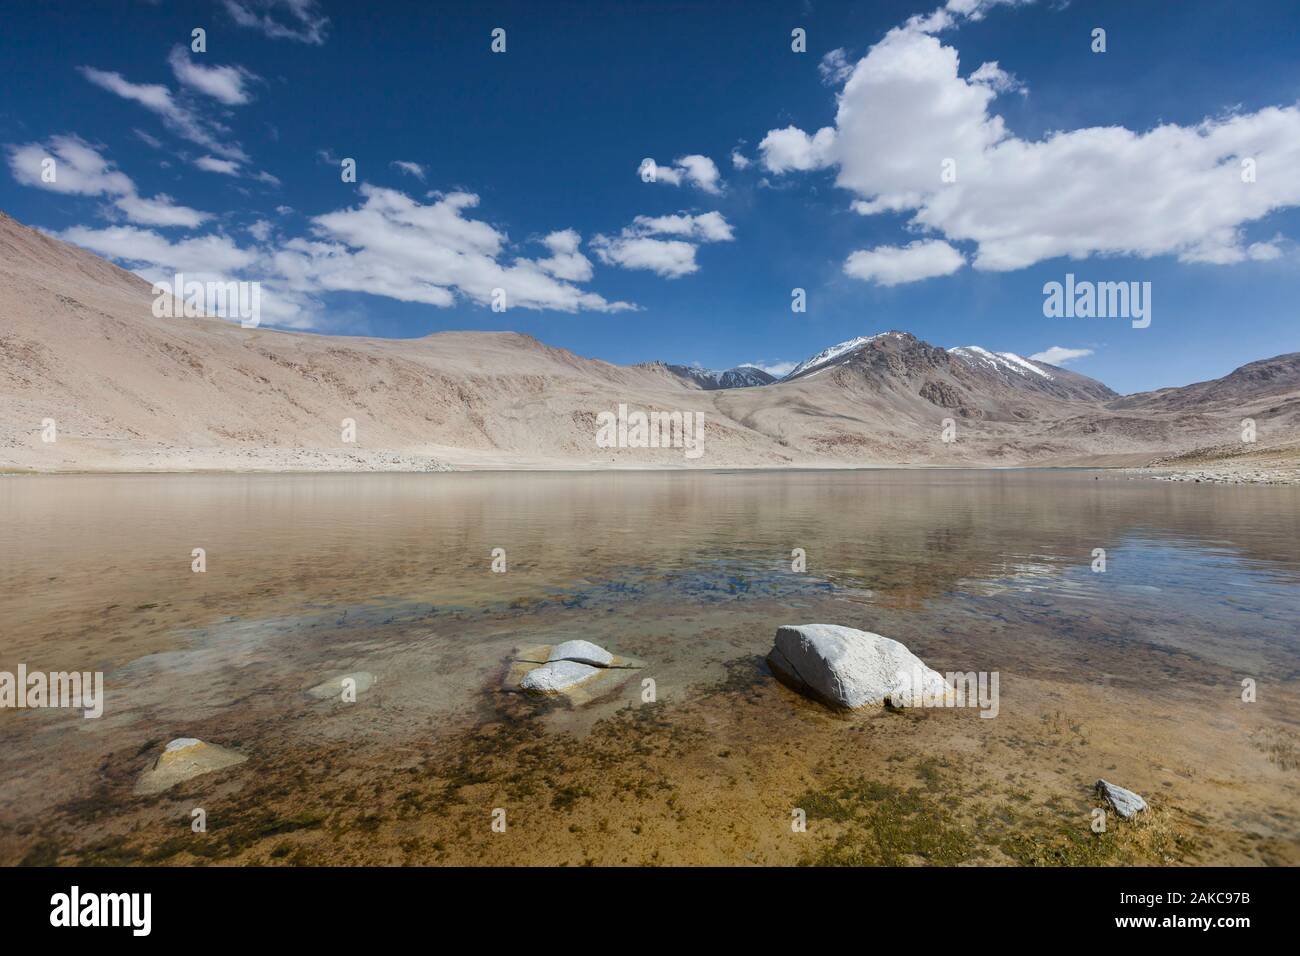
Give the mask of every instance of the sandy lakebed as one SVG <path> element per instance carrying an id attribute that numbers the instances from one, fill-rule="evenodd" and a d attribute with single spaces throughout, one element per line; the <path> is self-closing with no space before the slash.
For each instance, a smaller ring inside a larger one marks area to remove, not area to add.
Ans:
<path id="1" fill-rule="evenodd" d="M 1300 488 L 1133 481 L 1094 471 L 850 471 L 314 475 L 13 476 L 0 481 L 0 669 L 103 671 L 106 689 L 102 718 L 56 709 L 0 710 L 0 862 L 46 864 L 1299 864 L 1296 641 L 1300 606 Z M 937 670 L 998 672 L 1001 692 L 996 719 L 970 709 L 832 712 L 777 683 L 763 660 L 781 623 L 843 623 L 898 639 Z M 640 678 L 580 708 L 504 692 L 500 683 L 513 647 L 581 638 L 645 662 L 654 700 Z M 198 737 L 248 758 L 155 794 L 136 794 L 136 781 L 170 739 Z M 1145 795 L 1151 810 L 1093 833 L 1091 784 L 1101 776 Z M 306 689 L 349 671 L 376 676 L 355 703 L 311 698 Z M 492 572 L 493 548 L 504 548 L 507 571 Z M 193 548 L 205 549 L 206 572 L 192 571 Z M 807 571 L 792 571 L 793 549 L 805 549 Z M 1256 682 L 1257 700 L 1242 701 L 1243 680 Z M 806 833 L 791 828 L 793 810 L 806 814 Z M 1095 549 L 1105 549 L 1106 572 L 1094 572 Z"/>

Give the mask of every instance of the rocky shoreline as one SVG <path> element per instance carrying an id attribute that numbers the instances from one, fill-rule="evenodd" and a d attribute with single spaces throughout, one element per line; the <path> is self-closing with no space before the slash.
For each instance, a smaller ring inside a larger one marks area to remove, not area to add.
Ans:
<path id="1" fill-rule="evenodd" d="M 1152 471 L 1144 469 L 1126 469 L 1130 474 L 1130 478 L 1138 478 L 1161 481 L 1223 484 L 1300 485 L 1300 474 L 1285 474 L 1256 471 L 1218 470 L 1200 469 L 1180 471 Z"/>
<path id="2" fill-rule="evenodd" d="M 1155 480 L 1200 483 L 1290 485 L 1300 484 L 1300 447 L 1288 444 L 1243 452 L 1241 444 L 1202 449 L 1184 454 L 1155 458 L 1142 467 L 1122 469 L 1127 475 Z"/>

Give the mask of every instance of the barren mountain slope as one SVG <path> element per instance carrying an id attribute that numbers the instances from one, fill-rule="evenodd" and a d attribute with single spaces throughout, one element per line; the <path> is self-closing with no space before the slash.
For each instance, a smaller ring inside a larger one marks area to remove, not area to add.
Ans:
<path id="1" fill-rule="evenodd" d="M 1180 387 L 1168 388 L 1125 396 L 1110 403 L 1112 408 L 1147 408 L 1180 409 L 1196 407 L 1235 406 L 1263 399 L 1276 398 L 1294 390 L 1300 382 L 1300 351 L 1249 363 L 1220 378 Z"/>
<path id="2" fill-rule="evenodd" d="M 468 464 L 529 459 L 543 464 L 611 459 L 594 445 L 596 411 L 615 408 L 619 401 L 650 407 L 708 410 L 676 377 L 582 358 L 515 333 L 443 333 L 416 340 L 346 338 L 250 329 L 216 319 L 155 319 L 148 283 L 89 254 L 3 218 L 0 227 L 0 466 L 46 470 L 235 467 L 303 468 L 438 467 L 445 458 Z M 734 449 L 737 464 L 770 460 L 743 435 L 726 434 L 724 444 Z M 41 423 L 50 418 L 57 424 L 57 441 L 41 441 Z M 342 441 L 344 418 L 356 421 L 356 442 Z"/>
<path id="3" fill-rule="evenodd" d="M 221 320 L 155 318 L 149 284 L 89 253 L 48 237 L 0 214 L 0 470 L 350 470 L 461 467 L 638 467 L 857 466 L 880 464 L 1019 464 L 1141 459 L 1234 440 L 1242 408 L 1218 394 L 1188 405 L 1169 395 L 1130 403 L 1089 378 L 1004 353 L 998 362 L 937 348 L 901 331 L 872 336 L 821 365 L 778 383 L 707 390 L 658 363 L 626 367 L 584 358 L 515 333 L 449 332 L 412 340 L 370 339 L 248 329 Z M 597 448 L 597 416 L 624 404 L 634 409 L 704 413 L 704 455 L 690 460 L 681 449 Z M 1287 430 L 1296 438 L 1294 375 L 1274 374 L 1250 398 L 1275 439 Z M 42 441 L 42 423 L 54 421 L 58 440 Z M 942 441 L 945 418 L 954 422 L 956 442 Z M 344 441 L 345 419 L 356 422 L 356 441 Z"/>
<path id="4" fill-rule="evenodd" d="M 959 352 L 933 347 L 909 334 L 897 331 L 869 337 L 827 363 L 799 372 L 776 386 L 725 393 L 717 404 L 731 416 L 787 445 L 822 457 L 861 458 L 907 463 L 998 464 L 1040 463 L 1077 464 L 1092 462 L 1141 464 L 1156 450 L 1180 451 L 1237 438 L 1239 418 L 1236 406 L 1207 410 L 1125 409 L 1099 399 L 1115 394 L 1095 381 L 1043 363 L 1032 363 L 1053 381 L 1029 370 L 1017 375 L 1002 364 L 968 361 Z M 951 419 L 957 441 L 941 442 L 944 420 Z M 1294 422 L 1276 436 L 1300 433 Z"/>

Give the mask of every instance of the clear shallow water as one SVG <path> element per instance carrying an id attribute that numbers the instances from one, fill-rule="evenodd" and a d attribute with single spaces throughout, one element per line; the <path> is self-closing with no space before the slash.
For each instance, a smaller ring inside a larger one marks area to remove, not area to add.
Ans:
<path id="1" fill-rule="evenodd" d="M 864 773 L 887 747 L 847 755 L 841 726 L 812 727 L 805 757 L 786 754 L 784 775 L 737 790 L 726 781 L 754 778 L 765 735 L 788 719 L 825 720 L 775 684 L 761 663 L 777 624 L 818 620 L 870 629 L 901 640 L 939 670 L 995 670 L 1004 674 L 1002 716 L 937 733 L 984 750 L 1008 747 L 1008 771 L 1047 802 L 1116 765 L 1142 785 L 1172 790 L 1195 815 L 1216 821 L 1205 852 L 1230 862 L 1282 862 L 1295 848 L 1294 734 L 1297 627 L 1300 616 L 1300 492 L 1296 488 L 1176 485 L 1076 472 L 815 472 L 64 477 L 0 479 L 0 670 L 104 670 L 109 689 L 104 718 L 84 722 L 59 711 L 0 712 L 0 859 L 22 858 L 39 838 L 76 853 L 90 794 L 105 834 L 148 825 L 162 811 L 123 792 L 157 742 L 187 734 L 241 747 L 257 774 L 293 774 L 322 753 L 381 777 L 403 760 L 443 765 L 487 727 L 524 725 L 545 737 L 605 740 L 641 703 L 638 683 L 580 710 L 549 707 L 523 713 L 495 690 L 512 647 L 582 637 L 647 661 L 658 692 L 655 735 L 694 741 L 679 757 L 704 796 L 750 816 L 784 797 L 782 780 L 815 782 L 842 758 Z M 760 837 L 691 857 L 702 836 L 681 822 L 657 847 L 684 861 L 796 860 Z M 377 674 L 377 688 L 351 709 L 308 704 L 302 689 L 353 669 Z M 1040 735 L 1061 710 L 1096 727 L 1085 754 Z M 298 795 L 346 833 L 345 797 L 322 786 Z M 890 725 L 891 746 L 935 753 L 929 729 L 912 737 Z M 1260 682 L 1259 702 L 1242 706 L 1237 686 L 1247 676 Z M 257 789 L 239 774 L 194 788 Z M 587 855 L 620 842 L 607 834 L 582 845 Z M 505 548 L 507 573 L 492 573 L 492 549 Z M 191 571 L 192 549 L 206 549 L 207 572 Z M 807 572 L 791 572 L 793 548 L 807 552 Z M 1095 548 L 1106 549 L 1106 573 L 1091 570 Z M 60 810 L 33 815 L 35 797 Z M 737 717 L 737 694 L 755 712 Z M 605 766 L 625 755 L 611 742 Z M 427 847 L 404 861 L 429 862 Z M 575 758 L 565 773 L 591 771 Z"/>

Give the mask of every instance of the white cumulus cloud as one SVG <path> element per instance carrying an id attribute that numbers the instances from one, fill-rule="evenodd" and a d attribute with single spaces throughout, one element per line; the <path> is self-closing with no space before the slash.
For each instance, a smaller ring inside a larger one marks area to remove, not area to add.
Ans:
<path id="1" fill-rule="evenodd" d="M 655 181 L 676 186 L 687 184 L 712 195 L 721 192 L 720 173 L 716 164 L 709 157 L 698 154 L 690 154 L 676 159 L 672 166 L 655 165 Z M 641 174 L 640 166 L 637 175 Z"/>
<path id="2" fill-rule="evenodd" d="M 290 240 L 278 254 L 276 265 L 303 287 L 324 291 L 356 291 L 445 307 L 462 300 L 490 306 L 495 289 L 505 290 L 507 308 L 548 309 L 569 312 L 584 310 L 609 312 L 633 308 L 628 303 L 610 302 L 557 276 L 557 271 L 575 275 L 582 272 L 573 258 L 558 260 L 572 244 L 552 233 L 547 244 L 553 254 L 550 260 L 506 259 L 507 236 L 487 223 L 464 216 L 480 202 L 476 195 L 459 191 L 440 196 L 426 206 L 397 191 L 364 184 L 359 189 L 365 201 L 359 206 L 325 214 L 312 219 L 316 240 Z"/>
<path id="3" fill-rule="evenodd" d="M 196 275 L 225 274 L 249 267 L 256 259 L 256 253 L 240 248 L 226 236 L 210 235 L 173 241 L 154 231 L 130 226 L 118 226 L 99 229 L 78 226 L 62 231 L 60 237 L 97 253 L 137 265 L 159 266 L 166 270 L 188 272 Z"/>
<path id="4" fill-rule="evenodd" d="M 698 271 L 698 265 L 695 259 L 696 245 L 680 240 L 664 240 L 646 237 L 626 236 L 611 238 L 601 235 L 592 238 L 591 245 L 603 263 L 630 269 L 652 271 L 665 278 L 676 278 Z"/>
<path id="5" fill-rule="evenodd" d="M 995 3 L 953 0 L 934 14 L 891 31 L 857 62 L 839 94 L 835 124 L 810 135 L 794 126 L 770 131 L 760 145 L 764 165 L 773 173 L 833 167 L 838 185 L 857 197 L 852 208 L 865 215 L 896 211 L 910 214 L 912 228 L 953 241 L 974 242 L 973 266 L 985 270 L 1016 270 L 1050 258 L 1126 255 L 1142 258 L 1169 255 L 1186 262 L 1229 264 L 1269 256 L 1269 244 L 1253 252 L 1244 228 L 1278 210 L 1300 205 L 1300 138 L 1300 107 L 1291 105 L 1213 116 L 1193 125 L 1162 124 L 1144 132 L 1113 126 L 1054 131 L 1036 140 L 1014 136 L 991 107 L 1000 92 L 1015 88 L 1015 81 L 992 62 L 963 77 L 957 50 L 926 31 L 948 28 L 960 18 L 978 19 Z M 1243 161 L 1255 163 L 1255 181 L 1243 181 Z M 945 166 L 956 170 L 955 182 L 940 178 Z"/>
<path id="6" fill-rule="evenodd" d="M 822 168 L 832 163 L 832 151 L 835 145 L 835 130 L 825 127 L 812 136 L 790 125 L 786 128 L 770 131 L 759 144 L 764 166 L 771 172 L 806 171 Z"/>
<path id="7" fill-rule="evenodd" d="M 657 217 L 639 216 L 617 236 L 595 235 L 589 244 L 603 263 L 629 269 L 648 270 L 666 278 L 676 278 L 699 271 L 696 257 L 697 243 L 731 241 L 734 237 L 731 225 L 716 211 L 698 215 L 682 213 Z M 675 237 L 667 239 L 657 238 L 664 235 Z"/>
<path id="8" fill-rule="evenodd" d="M 636 308 L 627 302 L 612 302 L 575 284 L 591 278 L 591 262 L 579 251 L 581 236 L 574 230 L 558 230 L 539 240 L 551 256 L 537 260 L 511 255 L 508 237 L 490 224 L 465 215 L 479 202 L 474 194 L 454 191 L 424 205 L 400 192 L 362 184 L 362 204 L 314 217 L 311 235 L 275 243 L 272 223 L 260 219 L 245 229 L 261 246 L 241 246 L 228 236 L 217 233 L 172 240 L 153 230 L 123 225 L 99 229 L 80 226 L 65 230 L 60 237 L 123 263 L 150 281 L 169 280 L 175 271 L 202 281 L 259 281 L 266 324 L 298 328 L 323 328 L 332 322 L 320 298 L 327 292 L 350 291 L 443 307 L 467 303 L 491 305 L 496 289 L 504 290 L 507 308 L 615 312 Z"/>
<path id="9" fill-rule="evenodd" d="M 593 273 L 593 268 L 589 259 L 579 251 L 582 237 L 573 228 L 550 233 L 541 242 L 551 251 L 551 257 L 537 261 L 538 266 L 559 279 L 580 282 L 591 280 Z"/>
<path id="10" fill-rule="evenodd" d="M 634 219 L 633 230 L 645 234 L 667 234 L 700 240 L 704 242 L 731 241 L 734 237 L 732 227 L 719 212 L 714 211 L 708 213 L 693 215 L 681 213 L 656 217 L 638 216 Z"/>
<path id="11" fill-rule="evenodd" d="M 846 260 L 843 270 L 847 275 L 884 286 L 892 286 L 950 274 L 961 268 L 965 262 L 963 255 L 948 243 L 940 240 L 918 240 L 902 247 L 880 246 L 870 250 L 855 251 Z"/>

